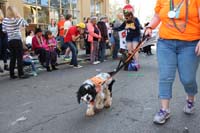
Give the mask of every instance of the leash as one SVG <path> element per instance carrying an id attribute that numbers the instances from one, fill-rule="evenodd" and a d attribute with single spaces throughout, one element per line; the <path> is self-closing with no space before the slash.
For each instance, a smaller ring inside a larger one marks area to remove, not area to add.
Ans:
<path id="1" fill-rule="evenodd" d="M 98 84 L 102 85 L 105 83 L 106 83 L 106 81 L 110 80 L 114 75 L 118 73 L 121 69 L 131 61 L 133 56 L 135 55 L 135 53 L 139 51 L 139 50 L 146 40 L 148 40 L 149 36 L 145 36 L 143 35 L 142 39 L 140 41 L 137 45 L 136 47 L 132 52 L 125 60 L 126 61 L 122 61 L 122 58 L 120 61 L 117 67 L 114 71 L 108 72 L 106 73 L 110 74 L 111 77 L 107 79 L 101 83 Z M 124 64 L 121 64 L 122 63 Z"/>
<path id="2" fill-rule="evenodd" d="M 137 52 L 139 51 L 141 47 L 144 43 L 147 39 L 148 41 L 149 36 L 147 36 L 143 35 L 142 39 L 140 41 L 137 45 L 136 47 L 128 57 L 123 61 L 123 59 L 121 59 L 117 67 L 114 71 L 108 72 L 111 76 L 112 77 L 116 74 L 126 65 L 132 60 L 132 58 L 136 53 Z"/>

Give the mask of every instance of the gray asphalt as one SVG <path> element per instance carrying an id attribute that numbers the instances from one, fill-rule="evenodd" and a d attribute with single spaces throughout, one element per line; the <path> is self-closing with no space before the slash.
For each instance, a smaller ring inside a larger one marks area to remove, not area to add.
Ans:
<path id="1" fill-rule="evenodd" d="M 186 129 L 191 133 L 200 133 L 200 94 L 197 95 L 196 104 L 196 112 L 194 115 L 190 116 L 185 115 L 182 110 L 185 103 L 185 94 L 182 86 L 180 83 L 178 75 L 174 83 L 173 96 L 171 107 L 172 116 L 165 125 L 154 125 L 152 121 L 154 114 L 159 110 L 159 104 L 157 96 L 158 92 L 158 86 L 157 65 L 155 51 L 153 56 L 145 56 L 141 53 L 140 57 L 141 69 L 137 72 L 131 72 L 121 71 L 115 76 L 116 82 L 113 89 L 113 103 L 111 107 L 112 108 L 100 110 L 94 117 L 85 117 L 86 105 L 77 103 L 76 92 L 83 81 L 95 75 L 100 71 L 105 72 L 113 70 L 117 66 L 118 61 L 109 60 L 103 63 L 96 65 L 83 64 L 84 68 L 78 69 L 70 68 L 70 66 L 64 65 L 59 66 L 59 70 L 52 72 L 42 72 L 36 77 L 32 77 L 28 79 L 20 80 L 9 80 L 8 76 L 0 77 L 0 133 L 103 133 L 167 133 L 180 133 L 187 132 Z M 200 86 L 200 71 L 199 69 L 197 76 L 198 85 Z"/>

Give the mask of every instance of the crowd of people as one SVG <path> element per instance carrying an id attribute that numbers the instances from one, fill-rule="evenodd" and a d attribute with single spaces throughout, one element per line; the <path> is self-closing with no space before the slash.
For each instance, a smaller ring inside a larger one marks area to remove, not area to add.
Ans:
<path id="1" fill-rule="evenodd" d="M 140 40 L 140 28 L 141 26 L 139 20 L 134 15 L 134 8 L 130 6 L 124 8 L 124 13 L 118 13 L 115 21 L 109 23 L 109 18 L 106 16 L 96 17 L 98 16 L 93 16 L 86 18 L 83 23 L 73 24 L 73 17 L 70 13 L 65 16 L 61 14 L 58 22 L 52 19 L 47 29 L 36 28 L 35 30 L 26 31 L 26 38 L 24 41 L 22 38 L 21 31 L 21 27 L 29 26 L 25 19 L 21 17 L 16 8 L 10 5 L 7 9 L 7 13 L 5 18 L 2 11 L 0 13 L 1 17 L 0 19 L 1 29 L 0 54 L 2 59 L 4 63 L 4 69 L 0 67 L 0 72 L 3 72 L 5 70 L 10 71 L 10 78 L 13 79 L 17 78 L 14 72 L 17 60 L 18 76 L 20 78 L 25 78 L 28 76 L 24 75 L 23 66 L 32 65 L 33 75 L 37 76 L 36 70 L 34 66 L 34 61 L 31 55 L 37 55 L 40 64 L 49 72 L 53 70 L 57 70 L 56 63 L 57 65 L 57 57 L 63 54 L 64 60 L 71 60 L 69 64 L 75 68 L 81 68 L 82 66 L 78 64 L 77 57 L 78 54 L 77 41 L 81 39 L 84 40 L 84 46 L 86 53 L 90 59 L 90 63 L 95 65 L 105 61 L 106 59 L 106 49 L 110 49 L 112 52 L 112 57 L 115 61 L 119 59 L 118 54 L 120 52 L 121 44 L 119 43 L 127 43 L 127 50 L 129 54 L 130 54 Z M 125 41 L 120 40 L 120 32 L 125 30 Z M 138 53 L 133 59 L 138 62 Z M 10 59 L 10 65 L 6 64 L 9 57 Z M 123 15 L 125 15 L 125 19 L 124 19 Z M 25 56 L 29 53 L 29 56 Z"/>

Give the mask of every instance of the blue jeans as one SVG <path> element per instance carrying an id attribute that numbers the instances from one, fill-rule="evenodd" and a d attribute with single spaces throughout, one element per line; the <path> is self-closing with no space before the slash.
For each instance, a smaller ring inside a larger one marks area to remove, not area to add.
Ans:
<path id="1" fill-rule="evenodd" d="M 118 58 L 118 54 L 120 47 L 120 42 L 119 37 L 115 37 L 114 35 L 114 42 L 115 40 L 114 47 L 112 57 L 113 59 L 117 59 Z"/>
<path id="2" fill-rule="evenodd" d="M 78 51 L 75 44 L 72 42 L 66 42 L 65 45 L 67 45 L 70 49 L 72 53 L 72 58 L 70 64 L 71 65 L 77 66 L 78 64 L 77 59 L 77 55 Z"/>
<path id="3" fill-rule="evenodd" d="M 66 47 L 64 41 L 64 37 L 63 36 L 59 36 L 56 38 L 58 42 L 59 41 L 60 41 L 61 49 L 64 50 L 68 48 Z"/>
<path id="4" fill-rule="evenodd" d="M 197 93 L 197 89 L 196 74 L 198 68 L 200 57 L 196 56 L 195 52 L 195 48 L 198 42 L 199 41 L 188 41 L 172 40 L 158 39 L 157 48 L 157 56 L 159 68 L 159 97 L 162 99 L 168 99 L 172 98 L 172 87 L 175 77 L 176 73 L 176 69 L 177 69 L 179 74 L 180 80 L 184 87 L 185 91 L 186 92 L 188 96 L 193 96 Z"/>
<path id="5" fill-rule="evenodd" d="M 27 66 L 31 65 L 32 71 L 32 72 L 36 72 L 36 68 L 34 63 L 32 59 L 26 59 L 24 60 L 23 61 L 24 65 Z"/>

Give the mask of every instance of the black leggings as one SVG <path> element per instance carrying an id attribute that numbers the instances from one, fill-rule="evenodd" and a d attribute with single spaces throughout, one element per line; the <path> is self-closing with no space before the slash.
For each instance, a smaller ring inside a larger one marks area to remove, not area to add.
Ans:
<path id="1" fill-rule="evenodd" d="M 36 48 L 34 52 L 35 52 L 36 55 L 40 55 L 38 57 L 41 64 L 43 65 L 45 65 L 43 64 L 47 62 L 47 58 L 46 60 L 47 57 L 46 54 L 46 50 L 43 48 Z"/>
<path id="2" fill-rule="evenodd" d="M 17 61 L 18 76 L 20 77 L 20 76 L 24 75 L 23 70 L 23 64 L 22 60 L 23 56 L 23 50 L 22 41 L 20 40 L 14 39 L 12 40 L 11 40 L 8 42 L 10 51 L 10 76 L 12 77 L 14 76 L 14 72 L 16 61 Z"/>

